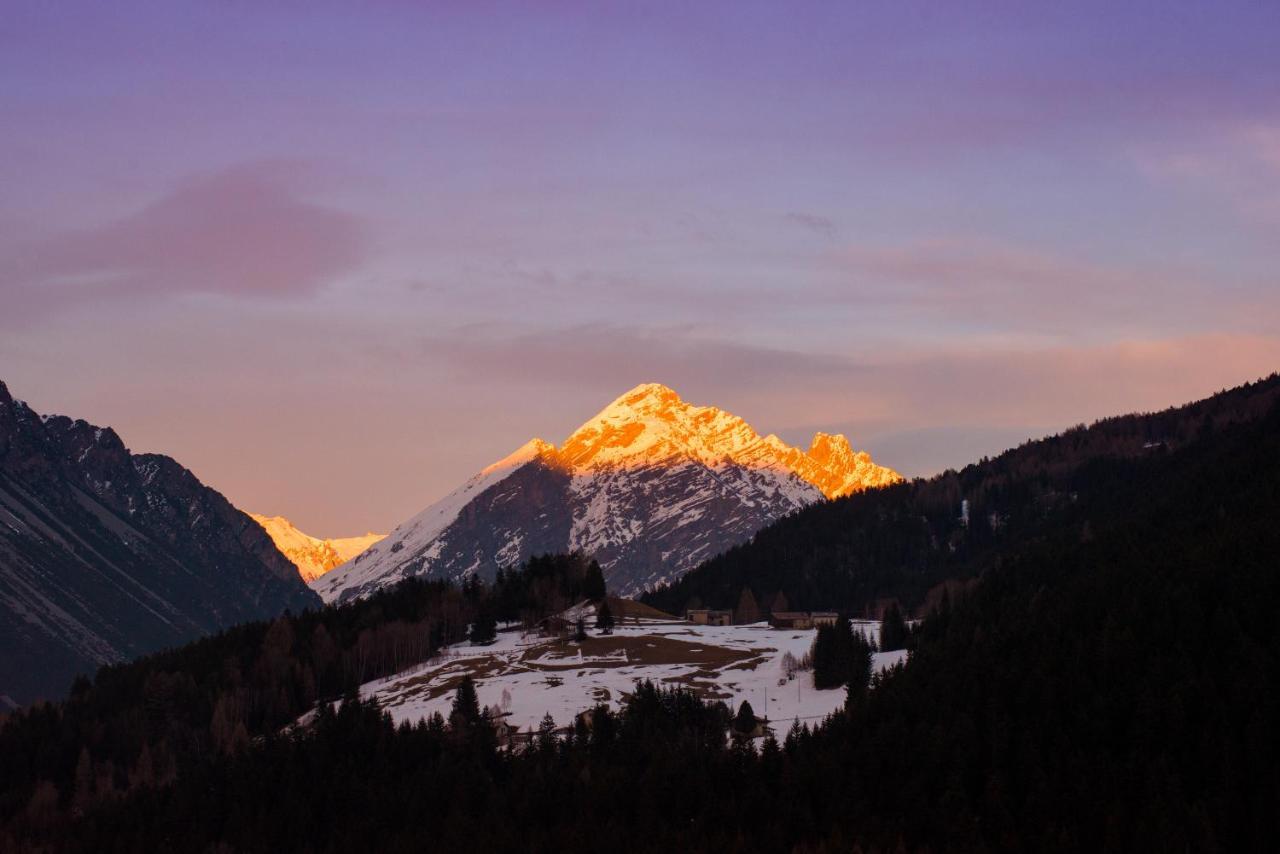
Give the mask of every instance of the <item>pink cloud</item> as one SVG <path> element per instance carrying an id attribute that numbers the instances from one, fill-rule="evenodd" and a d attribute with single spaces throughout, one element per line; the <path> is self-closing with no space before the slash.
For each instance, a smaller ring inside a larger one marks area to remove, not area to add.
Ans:
<path id="1" fill-rule="evenodd" d="M 77 304 L 127 297 L 201 293 L 245 297 L 284 297 L 313 293 L 338 276 L 355 268 L 364 258 L 363 228 L 354 216 L 306 200 L 299 170 L 284 162 L 250 163 L 190 181 L 140 210 L 94 229 L 63 234 L 10 249 L 9 271 L 0 282 L 15 316 L 30 316 Z"/>

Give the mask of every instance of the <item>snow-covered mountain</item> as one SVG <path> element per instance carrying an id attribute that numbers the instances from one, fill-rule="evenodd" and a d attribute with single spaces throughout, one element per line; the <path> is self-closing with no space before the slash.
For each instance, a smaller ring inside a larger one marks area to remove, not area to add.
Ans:
<path id="1" fill-rule="evenodd" d="M 22 702 L 64 694 L 76 673 L 93 673 L 100 664 L 120 662 L 240 623 L 319 605 L 319 601 L 259 526 L 173 459 L 160 455 L 131 453 L 114 431 L 62 416 L 40 416 L 0 384 L 0 692 Z"/>
<path id="2" fill-rule="evenodd" d="M 626 596 L 675 578 L 718 552 L 746 540 L 765 525 L 809 503 L 899 481 L 899 475 L 851 448 L 844 436 L 817 434 L 808 452 L 789 446 L 773 435 L 760 437 L 743 419 L 716 408 L 689 405 L 663 384 L 644 384 L 624 394 L 575 431 L 559 448 L 537 438 L 483 471 L 354 559 L 311 584 L 325 601 L 344 601 L 411 576 L 459 578 L 475 572 L 490 578 L 498 568 L 517 564 L 532 554 L 581 550 L 594 556 L 603 567 L 612 592 Z"/>
<path id="3" fill-rule="evenodd" d="M 299 574 L 304 581 L 311 582 L 361 553 L 388 535 L 370 532 L 358 537 L 321 539 L 302 532 L 287 518 L 280 516 L 267 516 L 250 513 L 251 517 L 265 530 L 277 547 L 298 569 Z"/>

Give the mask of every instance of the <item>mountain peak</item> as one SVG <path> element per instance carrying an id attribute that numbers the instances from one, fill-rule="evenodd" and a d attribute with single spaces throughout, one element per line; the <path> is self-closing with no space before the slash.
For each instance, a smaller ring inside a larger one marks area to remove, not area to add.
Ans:
<path id="1" fill-rule="evenodd" d="M 622 394 L 600 413 L 599 417 L 609 413 L 640 412 L 652 412 L 668 408 L 686 406 L 679 394 L 669 387 L 660 383 L 643 383 Z"/>
<path id="2" fill-rule="evenodd" d="M 679 396 L 672 388 L 661 383 L 649 382 L 640 384 L 621 395 L 619 399 L 639 397 L 673 398 L 679 401 Z"/>
<path id="3" fill-rule="evenodd" d="M 268 516 L 250 513 L 250 517 L 262 527 L 271 538 L 279 551 L 297 567 L 300 577 L 307 582 L 311 582 L 364 551 L 369 547 L 383 539 L 387 535 L 370 532 L 363 536 L 343 538 L 318 538 L 303 532 L 284 516 Z"/>
<path id="4" fill-rule="evenodd" d="M 689 404 L 667 385 L 649 382 L 626 391 L 575 430 L 559 448 L 535 438 L 401 525 L 383 542 L 313 586 L 328 601 L 347 599 L 413 575 L 463 576 L 510 566 L 540 551 L 580 551 L 596 556 L 615 590 L 630 593 L 668 580 L 721 550 L 744 540 L 768 523 L 807 504 L 900 480 L 896 472 L 873 463 L 867 454 L 853 451 L 844 436 L 819 434 L 807 452 L 771 435 L 762 437 L 744 419 L 715 407 Z"/>
<path id="5" fill-rule="evenodd" d="M 823 432 L 817 432 L 812 441 L 808 453 L 810 457 L 823 464 L 852 457 L 854 452 L 847 438 L 842 434 L 830 434 Z"/>

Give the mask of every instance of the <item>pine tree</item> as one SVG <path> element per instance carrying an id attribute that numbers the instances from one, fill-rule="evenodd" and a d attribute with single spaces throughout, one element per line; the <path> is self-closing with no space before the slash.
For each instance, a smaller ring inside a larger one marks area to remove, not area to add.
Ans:
<path id="1" fill-rule="evenodd" d="M 880 632 L 880 651 L 889 651 L 903 649 L 907 646 L 909 638 L 909 630 L 897 602 L 891 602 L 884 612 Z"/>
<path id="2" fill-rule="evenodd" d="M 539 748 L 543 750 L 549 750 L 554 747 L 555 742 L 554 737 L 556 726 L 554 719 L 551 714 L 547 712 L 541 722 L 538 729 L 537 743 Z"/>
<path id="3" fill-rule="evenodd" d="M 749 587 L 744 587 L 741 592 L 735 612 L 735 622 L 739 624 L 746 624 L 758 622 L 762 619 L 759 608 L 753 593 Z"/>
<path id="4" fill-rule="evenodd" d="M 748 735 L 754 730 L 756 723 L 756 718 L 753 710 L 749 702 L 744 700 L 740 706 L 733 722 L 733 728 L 735 732 L 741 735 Z"/>
<path id="5" fill-rule="evenodd" d="M 587 634 L 584 620 L 580 616 L 576 622 L 574 635 L 573 638 L 575 642 L 581 643 L 587 641 Z"/>
<path id="6" fill-rule="evenodd" d="M 474 645 L 481 645 L 493 642 L 496 637 L 496 621 L 491 611 L 486 608 L 477 615 L 471 625 L 469 636 L 469 641 Z"/>
<path id="7" fill-rule="evenodd" d="M 602 599 L 597 613 L 596 628 L 604 634 L 611 634 L 615 624 L 614 619 L 609 607 L 607 599 Z"/>
<path id="8" fill-rule="evenodd" d="M 602 570 L 597 561 L 592 560 L 589 565 L 583 582 L 582 593 L 589 601 L 596 601 L 604 599 L 607 594 L 607 589 Z"/>
<path id="9" fill-rule="evenodd" d="M 481 718 L 481 712 L 474 682 L 470 675 L 466 675 L 458 686 L 453 703 L 450 716 L 450 725 L 456 729 L 462 729 L 473 725 L 479 722 Z"/>
<path id="10" fill-rule="evenodd" d="M 850 653 L 846 703 L 846 709 L 852 711 L 860 707 L 869 693 L 872 674 L 872 646 L 861 632 L 852 634 L 851 655 Z"/>

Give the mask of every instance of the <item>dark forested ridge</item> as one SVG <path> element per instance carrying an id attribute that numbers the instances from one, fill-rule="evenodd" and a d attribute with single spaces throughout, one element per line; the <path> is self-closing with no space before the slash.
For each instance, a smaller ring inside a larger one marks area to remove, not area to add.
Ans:
<path id="1" fill-rule="evenodd" d="M 731 609 L 747 589 L 759 602 L 771 602 L 780 590 L 792 608 L 828 608 L 877 617 L 885 604 L 896 599 L 908 610 L 925 613 L 945 589 L 960 590 L 998 555 L 1007 556 L 1033 543 L 1068 514 L 1095 506 L 1108 497 L 1110 464 L 1164 456 L 1233 424 L 1251 422 L 1265 416 L 1280 399 L 1280 374 L 1162 412 L 1114 417 L 1022 445 L 995 457 L 927 479 L 914 480 L 807 507 L 758 532 L 751 541 L 711 559 L 667 587 L 645 594 L 644 602 L 671 613 L 681 613 L 691 605 Z M 1111 524 L 1105 515 L 1091 514 L 1093 526 Z"/>
<path id="2" fill-rule="evenodd" d="M 463 620 L 489 609 L 532 615 L 539 608 L 494 588 L 411 584 L 363 603 L 246 627 L 136 664 L 105 670 L 65 702 L 19 713 L 0 730 L 0 850 L 599 851 L 1271 851 L 1280 829 L 1280 524 L 1280 412 L 1272 380 L 1232 392 L 1235 403 L 1207 405 L 1197 426 L 1144 453 L 1091 454 L 1081 462 L 1065 446 L 1060 462 L 1081 497 L 1058 501 L 1040 517 L 1033 536 L 1003 538 L 968 557 L 975 582 L 961 597 L 943 597 L 914 633 L 910 662 L 850 694 L 846 709 L 812 731 L 797 727 L 754 746 L 725 737 L 733 711 L 682 692 L 640 686 L 620 713 L 601 712 L 566 738 L 546 733 L 523 752 L 501 752 L 465 702 L 450 717 L 397 728 L 377 707 L 350 697 L 335 710 L 323 704 L 312 728 L 285 733 L 274 724 L 306 704 L 306 669 L 315 670 L 319 628 L 333 641 L 336 679 L 317 678 L 317 697 L 404 661 L 389 627 L 430 624 L 434 643 L 461 636 Z M 549 563 L 509 590 L 580 591 L 590 565 L 567 558 Z M 239 689 L 246 710 L 230 729 L 216 707 Z M 370 669 L 347 677 L 363 642 Z"/>

